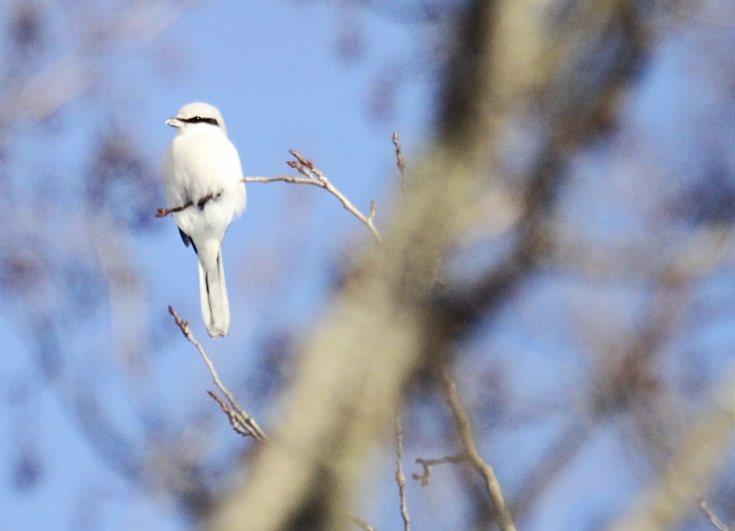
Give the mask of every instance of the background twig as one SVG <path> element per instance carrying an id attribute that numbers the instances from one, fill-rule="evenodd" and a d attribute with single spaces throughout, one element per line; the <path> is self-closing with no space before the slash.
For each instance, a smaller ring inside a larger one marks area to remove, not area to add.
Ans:
<path id="1" fill-rule="evenodd" d="M 401 179 L 401 189 L 405 194 L 406 188 L 406 184 L 405 180 L 406 176 L 406 158 L 403 156 L 399 133 L 395 130 L 392 134 L 391 138 L 395 148 L 396 164 L 399 170 Z"/>
<path id="2" fill-rule="evenodd" d="M 714 528 L 720 531 L 728 531 L 729 527 L 725 524 L 722 521 L 714 512 L 703 498 L 699 497 L 697 501 L 699 507 L 704 515 L 710 523 Z"/>
<path id="3" fill-rule="evenodd" d="M 406 494 L 406 490 L 405 477 L 402 464 L 404 451 L 403 442 L 403 433 L 400 415 L 397 415 L 395 422 L 396 452 L 396 462 L 395 479 L 398 487 L 399 495 L 399 505 L 404 527 L 404 531 L 410 531 L 411 527 Z"/>
<path id="4" fill-rule="evenodd" d="M 461 403 L 454 381 L 452 380 L 446 367 L 442 365 L 439 371 L 446 395 L 447 401 L 452 411 L 460 439 L 463 445 L 468 459 L 472 466 L 483 478 L 488 493 L 493 501 L 498 517 L 499 527 L 505 531 L 516 530 L 510 511 L 505 502 L 502 489 L 493 469 L 481 456 L 477 448 L 472 430 L 471 422 Z"/>
<path id="5" fill-rule="evenodd" d="M 468 459 L 467 454 L 463 453 L 461 454 L 444 456 L 439 458 L 434 458 L 428 459 L 422 458 L 418 458 L 414 461 L 422 467 L 422 473 L 413 473 L 412 478 L 420 482 L 423 487 L 429 485 L 431 477 L 431 467 L 441 464 L 450 463 L 458 463 Z"/>

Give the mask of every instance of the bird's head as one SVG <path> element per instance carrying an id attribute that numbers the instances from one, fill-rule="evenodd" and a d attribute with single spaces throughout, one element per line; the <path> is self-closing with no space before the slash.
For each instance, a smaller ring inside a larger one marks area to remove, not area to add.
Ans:
<path id="1" fill-rule="evenodd" d="M 212 105 L 201 102 L 195 102 L 184 105 L 179 110 L 175 117 L 169 119 L 164 123 L 181 131 L 189 130 L 193 128 L 215 127 L 221 129 L 226 135 L 226 127 L 220 111 Z"/>

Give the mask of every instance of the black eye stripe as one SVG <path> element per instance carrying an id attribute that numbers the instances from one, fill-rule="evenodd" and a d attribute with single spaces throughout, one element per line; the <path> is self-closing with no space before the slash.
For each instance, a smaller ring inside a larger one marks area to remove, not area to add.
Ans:
<path id="1" fill-rule="evenodd" d="M 180 120 L 187 123 L 207 123 L 212 125 L 219 126 L 218 121 L 214 118 L 210 118 L 198 116 L 193 117 Z"/>

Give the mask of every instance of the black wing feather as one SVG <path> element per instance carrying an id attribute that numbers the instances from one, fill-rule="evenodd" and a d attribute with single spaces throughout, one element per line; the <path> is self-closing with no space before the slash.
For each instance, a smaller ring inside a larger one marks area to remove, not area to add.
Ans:
<path id="1" fill-rule="evenodd" d="M 187 247 L 191 244 L 195 252 L 195 253 L 199 254 L 198 253 L 196 246 L 193 241 L 191 237 L 184 232 L 179 228 L 179 233 L 182 240 L 185 246 Z"/>

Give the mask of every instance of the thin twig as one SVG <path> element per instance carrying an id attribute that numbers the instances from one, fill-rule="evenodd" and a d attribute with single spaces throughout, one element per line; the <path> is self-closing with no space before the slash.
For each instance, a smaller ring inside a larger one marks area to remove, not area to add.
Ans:
<path id="1" fill-rule="evenodd" d="M 222 398 L 212 391 L 208 391 L 209 396 L 216 402 L 228 418 L 233 429 L 239 434 L 245 436 L 251 436 L 259 442 L 265 443 L 269 440 L 254 418 L 247 413 L 239 404 L 232 393 L 223 383 L 212 361 L 201 344 L 192 333 L 188 321 L 181 318 L 173 307 L 169 305 L 168 310 L 184 337 L 196 348 L 204 362 L 207 366 L 215 384 L 225 396 L 226 400 Z M 345 516 L 356 525 L 366 531 L 375 531 L 375 528 L 363 519 L 351 513 L 347 512 Z"/>
<path id="2" fill-rule="evenodd" d="M 393 131 L 391 138 L 393 143 L 395 147 L 396 163 L 400 173 L 401 179 L 401 189 L 405 194 L 406 188 L 405 178 L 406 164 L 406 159 L 402 153 L 402 149 L 400 141 L 400 137 L 397 131 Z"/>
<path id="3" fill-rule="evenodd" d="M 340 201 L 344 208 L 352 214 L 369 229 L 374 238 L 378 243 L 382 242 L 382 237 L 373 222 L 377 207 L 377 203 L 372 200 L 370 215 L 366 216 L 340 191 L 339 191 L 320 169 L 310 160 L 305 157 L 299 152 L 295 150 L 288 150 L 295 159 L 287 162 L 289 166 L 297 171 L 305 177 L 314 181 L 320 186 L 336 197 Z"/>
<path id="4" fill-rule="evenodd" d="M 459 463 L 467 460 L 469 458 L 465 452 L 460 454 L 444 456 L 439 458 L 426 459 L 424 458 L 418 458 L 414 461 L 423 468 L 422 473 L 413 473 L 411 477 L 415 480 L 420 481 L 421 485 L 425 487 L 429 485 L 431 477 L 431 467 L 441 464 L 450 463 Z"/>
<path id="5" fill-rule="evenodd" d="M 398 487 L 399 495 L 399 505 L 404 527 L 404 531 L 410 531 L 411 527 L 407 501 L 405 479 L 402 463 L 404 451 L 403 440 L 403 432 L 400 417 L 398 414 L 395 420 L 396 444 L 396 462 L 395 479 Z"/>
<path id="6" fill-rule="evenodd" d="M 285 175 L 276 175 L 278 176 L 268 177 L 258 176 L 244 177 L 241 182 L 248 183 L 260 183 L 283 182 L 294 184 L 312 185 L 324 188 L 323 183 L 314 179 L 297 176 Z M 184 204 L 179 206 L 168 208 L 158 208 L 156 216 L 157 218 L 165 217 L 173 213 L 182 211 L 190 207 L 194 206 L 194 202 L 190 200 Z"/>
<path id="7" fill-rule="evenodd" d="M 701 496 L 697 496 L 697 502 L 699 507 L 704 515 L 712 526 L 720 531 L 729 531 L 729 527 L 725 524 L 720 519 L 709 506 Z"/>
<path id="8" fill-rule="evenodd" d="M 238 403 L 232 393 L 223 383 L 213 363 L 201 344 L 194 336 L 190 328 L 188 321 L 181 319 L 173 307 L 169 305 L 168 310 L 173 319 L 184 336 L 196 349 L 209 370 L 215 384 L 227 399 L 226 402 L 215 394 L 210 392 L 210 396 L 217 402 L 228 417 L 233 428 L 239 433 L 243 435 L 249 435 L 260 442 L 265 442 L 267 437 L 254 418 L 247 413 Z"/>
<path id="9" fill-rule="evenodd" d="M 277 175 L 268 177 L 264 176 L 248 176 L 241 179 L 245 183 L 260 183 L 283 182 L 293 184 L 311 185 L 324 188 L 323 183 L 310 178 L 290 175 Z"/>
<path id="10" fill-rule="evenodd" d="M 231 407 L 218 395 L 212 391 L 207 391 L 207 393 L 219 406 L 228 418 L 231 426 L 235 432 L 243 436 L 250 436 L 251 434 L 248 430 L 247 426 L 241 419 L 241 415 Z"/>
<path id="11" fill-rule="evenodd" d="M 453 413 L 457 430 L 469 461 L 474 469 L 482 476 L 487 490 L 494 504 L 498 517 L 499 526 L 504 531 L 516 531 L 512 516 L 505 502 L 502 489 L 493 469 L 480 455 L 473 435 L 471 422 L 462 404 L 454 382 L 451 378 L 446 367 L 442 365 L 439 370 L 440 377 L 444 386 L 447 401 Z"/>
<path id="12" fill-rule="evenodd" d="M 209 201 L 217 200 L 223 193 L 221 190 L 216 192 L 211 192 L 198 200 L 196 204 L 192 199 L 180 206 L 172 208 L 159 208 L 155 217 L 165 217 L 170 214 L 178 212 L 195 205 L 201 210 L 202 210 Z"/>
<path id="13" fill-rule="evenodd" d="M 179 212 L 184 210 L 194 205 L 193 201 L 188 201 L 188 202 L 180 206 L 169 208 L 160 208 L 157 210 L 156 217 L 159 218 L 165 217 L 173 213 Z"/>

